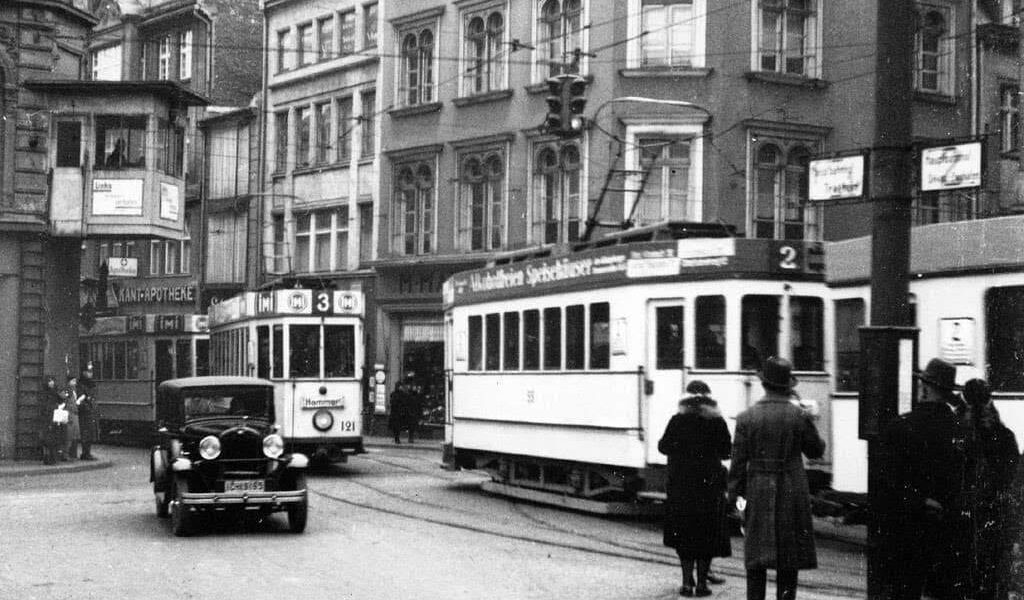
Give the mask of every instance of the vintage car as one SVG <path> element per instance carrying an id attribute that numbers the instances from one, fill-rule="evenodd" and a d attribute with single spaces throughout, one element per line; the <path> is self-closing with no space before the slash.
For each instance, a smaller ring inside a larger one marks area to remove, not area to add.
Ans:
<path id="1" fill-rule="evenodd" d="M 151 475 L 158 517 L 171 517 L 173 533 L 179 536 L 190 535 L 196 524 L 198 515 L 249 512 L 260 517 L 279 511 L 286 511 L 290 530 L 300 534 L 305 528 L 307 519 L 306 456 L 298 453 L 285 453 L 284 443 L 275 426 L 273 385 L 268 381 L 254 378 L 217 376 L 174 379 L 162 382 L 157 388 L 156 411 L 157 442 L 151 453 Z"/>

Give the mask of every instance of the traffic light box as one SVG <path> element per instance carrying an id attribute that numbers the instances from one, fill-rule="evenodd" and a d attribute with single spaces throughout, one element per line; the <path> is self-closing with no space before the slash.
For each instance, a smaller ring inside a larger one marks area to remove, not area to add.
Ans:
<path id="1" fill-rule="evenodd" d="M 587 100 L 586 95 L 587 80 L 582 76 L 570 74 L 565 74 L 546 79 L 549 93 L 546 99 L 548 110 L 543 127 L 547 132 L 563 138 L 571 138 L 581 135 L 586 125 L 586 119 L 583 115 Z"/>

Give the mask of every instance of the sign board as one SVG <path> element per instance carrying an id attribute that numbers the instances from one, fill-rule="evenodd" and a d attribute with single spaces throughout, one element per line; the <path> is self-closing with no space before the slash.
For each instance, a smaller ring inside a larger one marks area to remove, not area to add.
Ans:
<path id="1" fill-rule="evenodd" d="M 160 182 L 160 218 L 170 220 L 177 221 L 179 216 L 180 204 L 180 191 L 177 185 Z"/>
<path id="2" fill-rule="evenodd" d="M 92 216 L 143 216 L 143 179 L 94 179 L 92 187 Z"/>
<path id="3" fill-rule="evenodd" d="M 849 156 L 810 160 L 809 165 L 809 201 L 819 201 L 858 198 L 865 196 L 865 154 Z"/>
<path id="4" fill-rule="evenodd" d="M 955 365 L 971 365 L 974 350 L 975 336 L 975 324 L 972 318 L 944 318 L 939 320 L 939 357 Z"/>
<path id="5" fill-rule="evenodd" d="M 109 257 L 107 260 L 108 275 L 112 277 L 137 277 L 138 273 L 138 259 L 126 257 Z"/>
<path id="6" fill-rule="evenodd" d="M 925 148 L 921 150 L 920 179 L 920 192 L 928 192 L 981 187 L 982 181 L 982 143 L 977 141 L 938 147 Z"/>

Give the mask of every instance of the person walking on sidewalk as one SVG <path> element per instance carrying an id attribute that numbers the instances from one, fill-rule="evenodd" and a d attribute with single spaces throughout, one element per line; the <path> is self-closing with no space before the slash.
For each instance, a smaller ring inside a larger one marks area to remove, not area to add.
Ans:
<path id="1" fill-rule="evenodd" d="M 668 457 L 666 514 L 663 535 L 664 545 L 675 549 L 682 565 L 682 580 L 681 595 L 702 597 L 712 595 L 708 587 L 710 566 L 713 556 L 731 556 L 731 545 L 725 524 L 726 496 L 726 473 L 721 461 L 730 457 L 731 441 L 727 425 L 710 395 L 710 388 L 702 381 L 694 380 L 685 388 L 689 395 L 679 402 L 679 413 L 672 416 L 658 445 L 659 451 Z"/>
<path id="2" fill-rule="evenodd" d="M 729 476 L 730 501 L 745 498 L 744 524 L 745 528 L 744 561 L 747 577 L 747 600 L 765 600 L 768 568 L 777 571 L 777 600 L 793 600 L 796 596 L 799 570 L 817 568 L 817 563 L 808 482 L 801 454 L 811 459 L 820 458 L 825 451 L 825 442 L 819 434 L 812 415 L 790 401 L 796 383 L 789 360 L 771 356 L 764 362 L 760 376 L 765 395 L 756 403 L 737 417 Z"/>
<path id="3" fill-rule="evenodd" d="M 78 450 L 81 440 L 78 398 L 80 394 L 77 377 L 69 375 L 67 379 L 67 383 L 64 390 L 64 394 L 66 398 L 66 408 L 69 414 L 67 429 L 67 455 L 69 459 L 78 459 Z"/>
<path id="4" fill-rule="evenodd" d="M 404 380 L 400 382 L 391 396 L 391 412 L 389 420 L 389 425 L 396 444 L 400 444 L 400 433 L 404 430 L 408 430 L 408 442 L 413 443 L 422 408 L 418 391 L 414 384 L 414 374 L 410 372 L 406 376 Z"/>

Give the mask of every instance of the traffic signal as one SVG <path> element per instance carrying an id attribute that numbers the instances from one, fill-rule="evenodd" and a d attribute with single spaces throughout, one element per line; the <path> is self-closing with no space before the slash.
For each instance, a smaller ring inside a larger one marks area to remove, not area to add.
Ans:
<path id="1" fill-rule="evenodd" d="M 583 113 L 587 100 L 585 96 L 587 81 L 583 76 L 566 74 L 546 79 L 549 93 L 546 99 L 548 110 L 544 124 L 546 132 L 565 138 L 575 137 L 581 135 L 585 127 L 586 122 Z"/>

